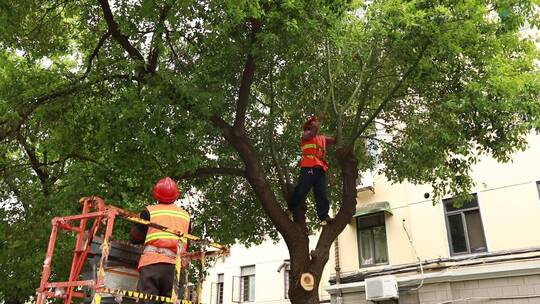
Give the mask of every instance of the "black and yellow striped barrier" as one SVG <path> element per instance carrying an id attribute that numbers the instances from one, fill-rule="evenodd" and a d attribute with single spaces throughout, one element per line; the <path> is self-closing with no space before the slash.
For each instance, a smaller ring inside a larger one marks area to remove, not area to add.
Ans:
<path id="1" fill-rule="evenodd" d="M 169 303 L 174 303 L 171 297 L 160 296 L 156 295 L 142 293 L 142 292 L 126 290 L 118 289 L 103 288 L 97 291 L 94 296 L 93 300 L 93 304 L 101 304 L 101 298 L 103 293 L 114 295 L 119 295 L 125 297 L 136 299 L 157 301 Z M 178 300 L 177 304 L 178 303 L 183 304 L 192 304 L 192 301 L 188 300 Z"/>

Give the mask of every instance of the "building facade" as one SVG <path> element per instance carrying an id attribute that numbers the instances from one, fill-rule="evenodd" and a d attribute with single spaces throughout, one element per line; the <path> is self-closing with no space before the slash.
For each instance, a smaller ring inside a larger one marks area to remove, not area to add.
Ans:
<path id="1" fill-rule="evenodd" d="M 384 299 L 380 290 L 382 281 L 387 279 L 397 285 L 397 294 L 382 302 L 407 304 L 412 303 L 432 304 L 440 303 L 540 303 L 540 135 L 529 135 L 529 150 L 513 154 L 511 163 L 501 164 L 487 156 L 473 168 L 472 173 L 476 185 L 471 194 L 473 199 L 458 207 L 450 197 L 433 205 L 430 187 L 407 184 L 392 184 L 382 176 L 375 176 L 372 187 L 359 187 L 357 211 L 353 220 L 339 236 L 339 260 L 341 271 L 338 276 L 333 272 L 326 289 L 331 295 L 332 303 L 367 303 L 366 292 L 371 300 Z M 327 268 L 334 269 L 332 257 Z"/>
<path id="2" fill-rule="evenodd" d="M 273 304 L 290 303 L 287 295 L 289 283 L 289 256 L 286 244 L 282 240 L 276 243 L 270 240 L 264 242 L 260 245 L 248 247 L 237 245 L 232 246 L 230 256 L 218 261 L 208 270 L 208 274 L 203 285 L 202 303 L 209 304 L 219 304 L 242 303 Z M 319 290 L 322 302 L 330 302 L 330 295 L 324 290 L 325 284 L 321 284 Z M 329 276 L 328 267 L 326 267 L 322 281 L 327 283 Z M 309 242 L 315 247 L 316 238 L 312 237 Z"/>
<path id="3" fill-rule="evenodd" d="M 358 187 L 358 202 L 356 215 L 338 238 L 338 250 L 331 248 L 329 261 L 326 265 L 320 287 L 321 302 L 352 303 L 448 304 L 453 303 L 540 304 L 540 135 L 529 135 L 529 149 L 513 154 L 511 162 L 502 164 L 493 159 L 486 157 L 473 168 L 472 173 L 476 185 L 471 194 L 472 199 L 461 206 L 455 206 L 451 196 L 433 205 L 431 195 L 432 189 L 427 185 L 393 184 L 381 176 L 373 176 L 371 187 Z M 290 303 L 287 298 L 288 280 L 288 251 L 283 241 L 276 243 L 269 241 L 257 246 L 247 247 L 236 245 L 231 248 L 231 256 L 218 262 L 210 269 L 204 285 L 202 303 L 209 304 L 236 303 Z M 388 279 L 398 287 L 394 296 L 387 299 L 377 297 L 382 285 L 373 284 Z M 339 262 L 340 274 L 335 271 L 335 261 Z M 366 290 L 374 300 L 366 300 Z M 316 244 L 316 235 L 310 242 Z"/>

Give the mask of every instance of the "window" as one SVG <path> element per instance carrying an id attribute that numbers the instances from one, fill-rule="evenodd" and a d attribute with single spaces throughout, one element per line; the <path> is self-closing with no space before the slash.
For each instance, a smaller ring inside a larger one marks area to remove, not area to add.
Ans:
<path id="1" fill-rule="evenodd" d="M 357 223 L 357 231 L 359 258 L 361 267 L 382 264 L 386 264 L 388 261 L 387 247 L 385 223 L 385 216 L 383 212 L 374 214 L 362 216 L 358 216 L 356 219 Z"/>
<path id="2" fill-rule="evenodd" d="M 476 193 L 471 200 L 466 202 L 460 207 L 454 206 L 454 201 L 450 199 L 443 200 L 446 217 L 446 221 L 450 248 L 452 255 L 476 253 L 487 251 L 486 243 L 483 228 L 477 197 Z"/>
<path id="3" fill-rule="evenodd" d="M 216 304 L 223 304 L 224 283 L 224 274 L 218 274 L 217 291 L 217 300 Z"/>
<path id="4" fill-rule="evenodd" d="M 241 267 L 240 288 L 241 293 L 240 298 L 242 302 L 255 302 L 255 266 Z"/>

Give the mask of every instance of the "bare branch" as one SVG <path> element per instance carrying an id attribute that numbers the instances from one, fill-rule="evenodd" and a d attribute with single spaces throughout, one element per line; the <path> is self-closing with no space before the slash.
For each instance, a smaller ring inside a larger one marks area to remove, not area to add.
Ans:
<path id="1" fill-rule="evenodd" d="M 244 68 L 240 85 L 238 97 L 236 107 L 236 115 L 233 127 L 237 132 L 243 132 L 245 127 L 246 114 L 249 103 L 249 99 L 251 90 L 251 86 L 254 80 L 254 76 L 256 67 L 255 59 L 252 54 L 250 49 L 249 51 Z M 250 43 L 251 47 L 255 42 L 256 34 L 260 31 L 261 25 L 260 21 L 256 20 L 251 20 L 250 37 Z"/>
<path id="2" fill-rule="evenodd" d="M 113 37 L 122 47 L 129 55 L 133 59 L 144 62 L 144 58 L 140 52 L 130 43 L 128 38 L 126 35 L 122 34 L 117 23 L 114 19 L 108 0 L 99 0 L 109 31 Z"/>

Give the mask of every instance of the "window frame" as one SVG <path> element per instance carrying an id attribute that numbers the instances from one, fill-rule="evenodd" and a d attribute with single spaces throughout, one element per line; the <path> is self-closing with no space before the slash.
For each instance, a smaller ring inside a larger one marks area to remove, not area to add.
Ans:
<path id="1" fill-rule="evenodd" d="M 242 266 L 241 268 L 240 283 L 239 289 L 240 287 L 240 296 L 239 298 L 240 302 L 238 303 L 251 303 L 256 301 L 255 298 L 256 297 L 255 290 L 256 284 L 255 286 L 255 281 L 256 275 L 255 277 L 256 266 L 254 265 L 250 265 L 246 266 Z M 242 276 L 242 271 L 248 268 L 253 268 L 253 274 L 243 275 Z M 249 290 L 251 289 L 250 283 L 251 281 L 251 277 L 253 277 L 253 299 L 250 298 Z M 248 287 L 247 300 L 244 299 L 246 295 L 244 291 L 245 283 L 245 279 L 247 279 L 248 283 Z"/>
<path id="2" fill-rule="evenodd" d="M 383 265 L 389 265 L 388 239 L 388 235 L 386 227 L 386 215 L 384 211 L 380 211 L 375 213 L 362 215 L 361 216 L 357 216 L 355 221 L 356 225 L 356 232 L 357 250 L 358 256 L 359 268 L 365 268 Z M 382 216 L 383 221 L 383 225 L 374 225 L 367 227 L 361 229 L 366 230 L 370 230 L 372 236 L 373 242 L 373 255 L 376 260 L 375 239 L 373 235 L 373 228 L 380 227 L 384 227 L 385 237 L 386 261 L 382 263 L 377 263 L 362 265 L 361 257 L 361 244 L 360 233 L 359 220 L 362 218 L 368 217 L 372 216 Z"/>
<path id="3" fill-rule="evenodd" d="M 480 205 L 477 193 L 472 193 L 473 201 L 476 201 L 476 206 L 467 208 L 462 208 L 457 210 L 447 211 L 446 206 L 447 202 L 450 203 L 452 202 L 453 198 L 442 199 L 442 205 L 445 221 L 445 225 L 447 233 L 447 237 L 449 248 L 449 252 L 450 256 L 455 256 L 472 255 L 487 252 L 489 252 L 482 216 Z M 481 231 L 485 246 L 486 249 L 482 251 L 471 252 L 471 247 L 469 237 L 469 233 L 465 215 L 465 213 L 471 211 L 478 211 L 478 214 L 481 227 Z M 462 224 L 463 226 L 465 242 L 466 242 L 467 252 L 462 252 L 456 253 L 454 251 L 449 221 L 449 217 L 454 215 L 460 215 Z"/>
<path id="4" fill-rule="evenodd" d="M 217 288 L 216 295 L 216 304 L 223 304 L 224 302 L 224 273 L 219 273 L 216 285 L 216 290 Z M 221 294 L 220 296 L 220 292 L 221 290 Z"/>

